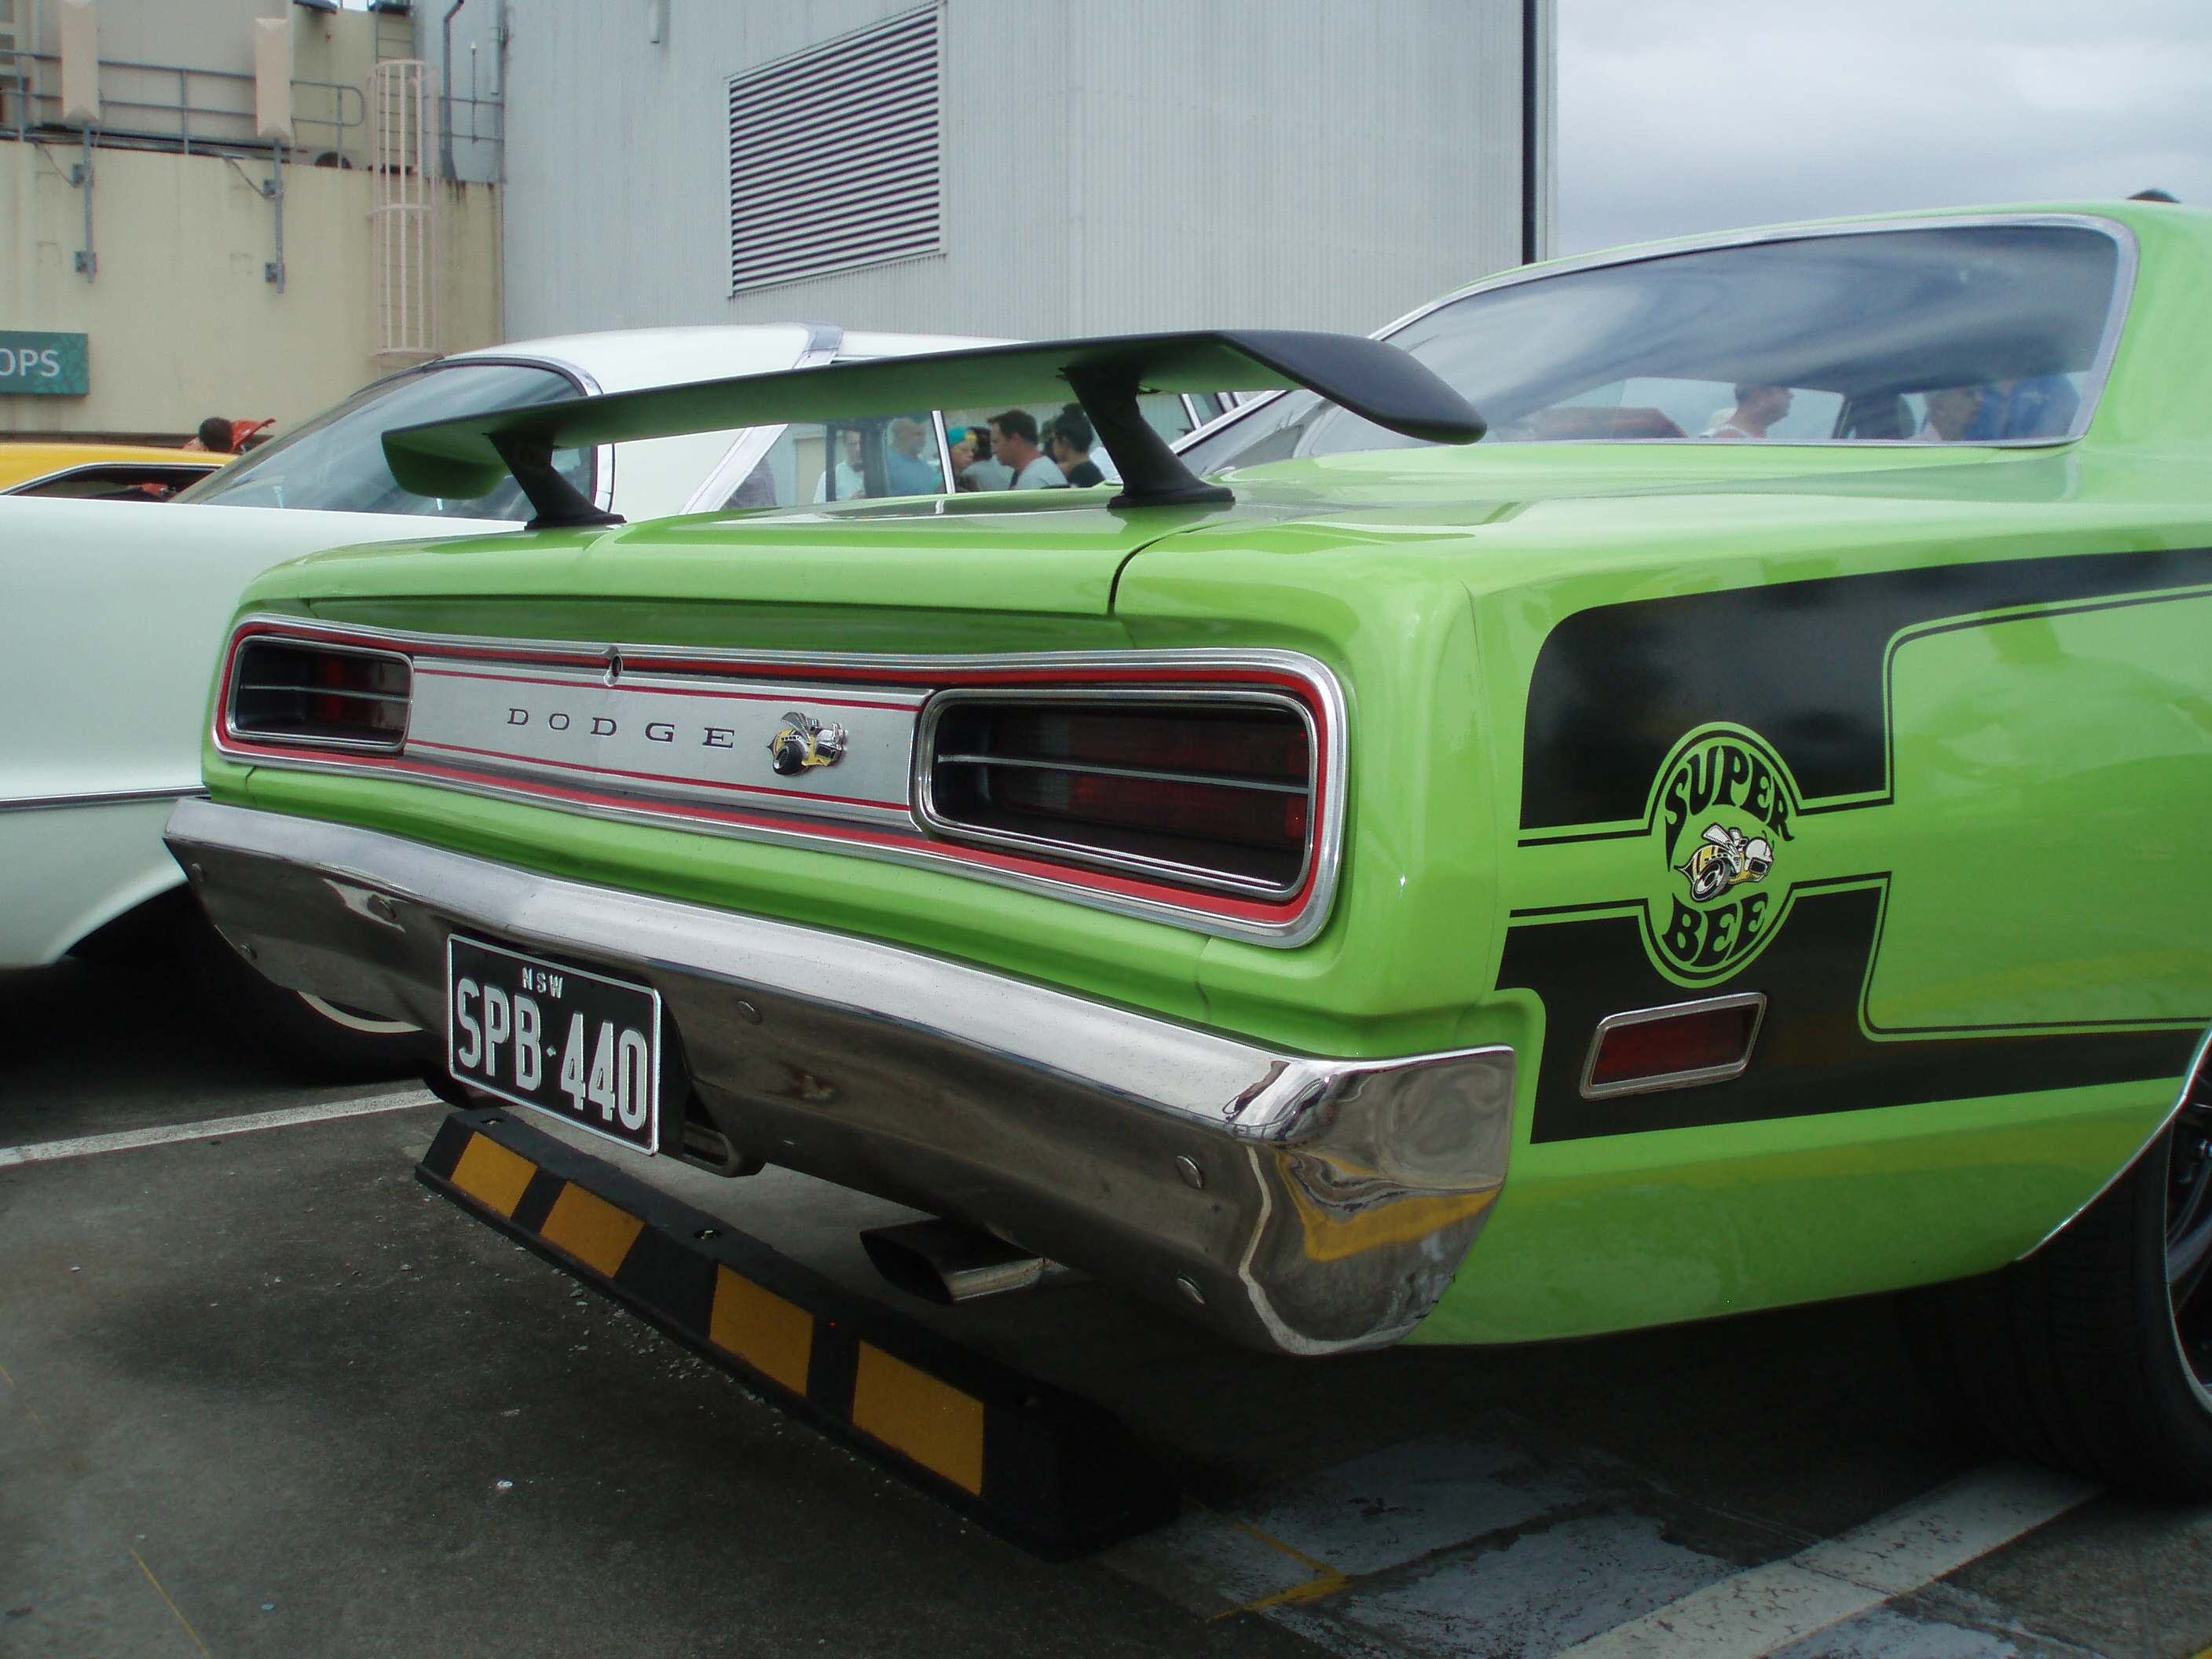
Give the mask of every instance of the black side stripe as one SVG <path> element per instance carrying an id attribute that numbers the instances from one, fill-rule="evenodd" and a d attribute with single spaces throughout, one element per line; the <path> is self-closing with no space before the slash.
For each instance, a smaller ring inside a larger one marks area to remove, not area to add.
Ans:
<path id="1" fill-rule="evenodd" d="M 1653 778 L 1675 741 L 1700 725 L 1729 720 L 1761 733 L 1787 764 L 1807 800 L 1883 791 L 1889 784 L 1883 665 L 1889 643 L 1900 630 L 1929 622 L 2028 605 L 2212 583 L 2212 548 L 2008 560 L 1820 579 L 1599 606 L 1566 617 L 1546 639 L 1533 671 L 1526 718 L 1521 821 L 1522 833 L 1641 819 Z"/>
<path id="2" fill-rule="evenodd" d="M 1738 1079 L 1700 1088 L 1592 1101 L 1579 1095 L 1580 1073 L 1596 1023 L 1605 1015 L 1713 993 L 1685 991 L 1650 968 L 1635 914 L 1513 926 L 1508 930 L 1499 988 L 1532 989 L 1543 1000 L 1547 1017 L 1531 1139 L 1543 1142 L 2180 1076 L 2200 1032 L 2194 1027 L 2133 1032 L 2079 1031 L 1876 1041 L 1862 1030 L 1860 999 L 1881 925 L 1885 884 L 1878 876 L 1849 887 L 1798 891 L 1786 927 L 1748 969 L 1718 989 L 1765 991 L 1770 1007 L 1749 1069 Z"/>

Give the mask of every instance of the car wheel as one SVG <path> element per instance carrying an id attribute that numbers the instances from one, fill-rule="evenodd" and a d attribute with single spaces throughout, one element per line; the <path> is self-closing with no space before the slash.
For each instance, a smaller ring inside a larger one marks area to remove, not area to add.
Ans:
<path id="1" fill-rule="evenodd" d="M 2148 1498 L 2200 1499 L 2212 1495 L 2212 1099 L 2201 1064 L 2185 1103 L 2168 1127 L 2105 1192 L 2033 1255 L 1990 1276 L 1913 1292 L 1900 1301 L 1908 1342 L 1934 1392 L 1983 1437 L 2011 1454 L 2069 1469 Z"/>
<path id="2" fill-rule="evenodd" d="M 174 911 L 173 935 L 186 972 L 213 1013 L 242 1039 L 267 1046 L 295 1072 L 319 1081 L 379 1080 L 419 1074 L 437 1045 L 420 1027 L 345 1007 L 274 984 L 240 955 L 192 902 Z"/>

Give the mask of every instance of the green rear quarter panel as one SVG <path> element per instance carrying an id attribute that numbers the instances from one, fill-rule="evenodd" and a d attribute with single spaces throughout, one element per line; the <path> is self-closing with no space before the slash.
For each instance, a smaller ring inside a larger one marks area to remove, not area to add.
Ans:
<path id="1" fill-rule="evenodd" d="M 1316 1054 L 1377 1055 L 1504 1042 L 1521 1057 L 1512 1170 L 1485 1231 L 1416 1341 L 1494 1342 L 1580 1334 L 1899 1287 L 1991 1269 L 2029 1249 L 2091 1198 L 2156 1129 L 2212 1012 L 2212 892 L 2201 826 L 2212 820 L 2212 215 L 2100 205 L 2136 233 L 2142 260 L 2118 358 L 2087 438 L 2038 450 L 1525 444 L 1349 454 L 1249 470 L 1231 512 L 1106 511 L 1097 499 L 785 512 L 317 556 L 264 575 L 241 609 L 469 634 L 827 651 L 953 652 L 1255 647 L 1305 651 L 1342 684 L 1351 734 L 1343 882 L 1326 928 L 1291 951 L 1201 934 L 934 871 L 598 819 L 404 784 L 208 763 L 216 796 L 386 828 L 535 868 L 869 934 Z M 1604 1014 L 1742 991 L 1769 999 L 1752 1069 L 1730 1083 L 1594 1101 L 1580 1091 L 1582 1063 Z M 1771 866 L 1705 900 L 1685 869 L 1707 827 L 1765 841 Z"/>

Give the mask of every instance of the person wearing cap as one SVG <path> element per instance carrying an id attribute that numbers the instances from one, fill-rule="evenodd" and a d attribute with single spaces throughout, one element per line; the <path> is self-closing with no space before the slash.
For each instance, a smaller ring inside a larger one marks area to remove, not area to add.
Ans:
<path id="1" fill-rule="evenodd" d="M 994 457 L 990 428 L 970 424 L 953 446 L 953 464 L 960 489 L 970 491 L 997 491 L 1012 488 L 1015 476 L 1012 468 Z"/>

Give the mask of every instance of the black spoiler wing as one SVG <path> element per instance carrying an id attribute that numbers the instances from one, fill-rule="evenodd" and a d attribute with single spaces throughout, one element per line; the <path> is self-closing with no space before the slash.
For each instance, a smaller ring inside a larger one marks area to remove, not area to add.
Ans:
<path id="1" fill-rule="evenodd" d="M 1446 443 L 1473 443 L 1486 430 L 1480 415 L 1446 383 L 1400 349 L 1367 337 L 1316 332 L 1242 330 L 1117 337 L 994 347 L 798 369 L 599 396 L 392 430 L 381 441 L 396 480 L 413 493 L 463 500 L 484 495 L 512 473 L 538 510 L 532 528 L 621 522 L 596 508 L 550 465 L 553 451 L 746 426 L 840 420 L 927 409 L 1032 403 L 1072 397 L 1080 403 L 1123 479 L 1112 506 L 1219 505 L 1233 499 L 1227 489 L 1194 478 L 1138 410 L 1139 393 L 1306 387 L 1377 425 L 1412 436 Z"/>

